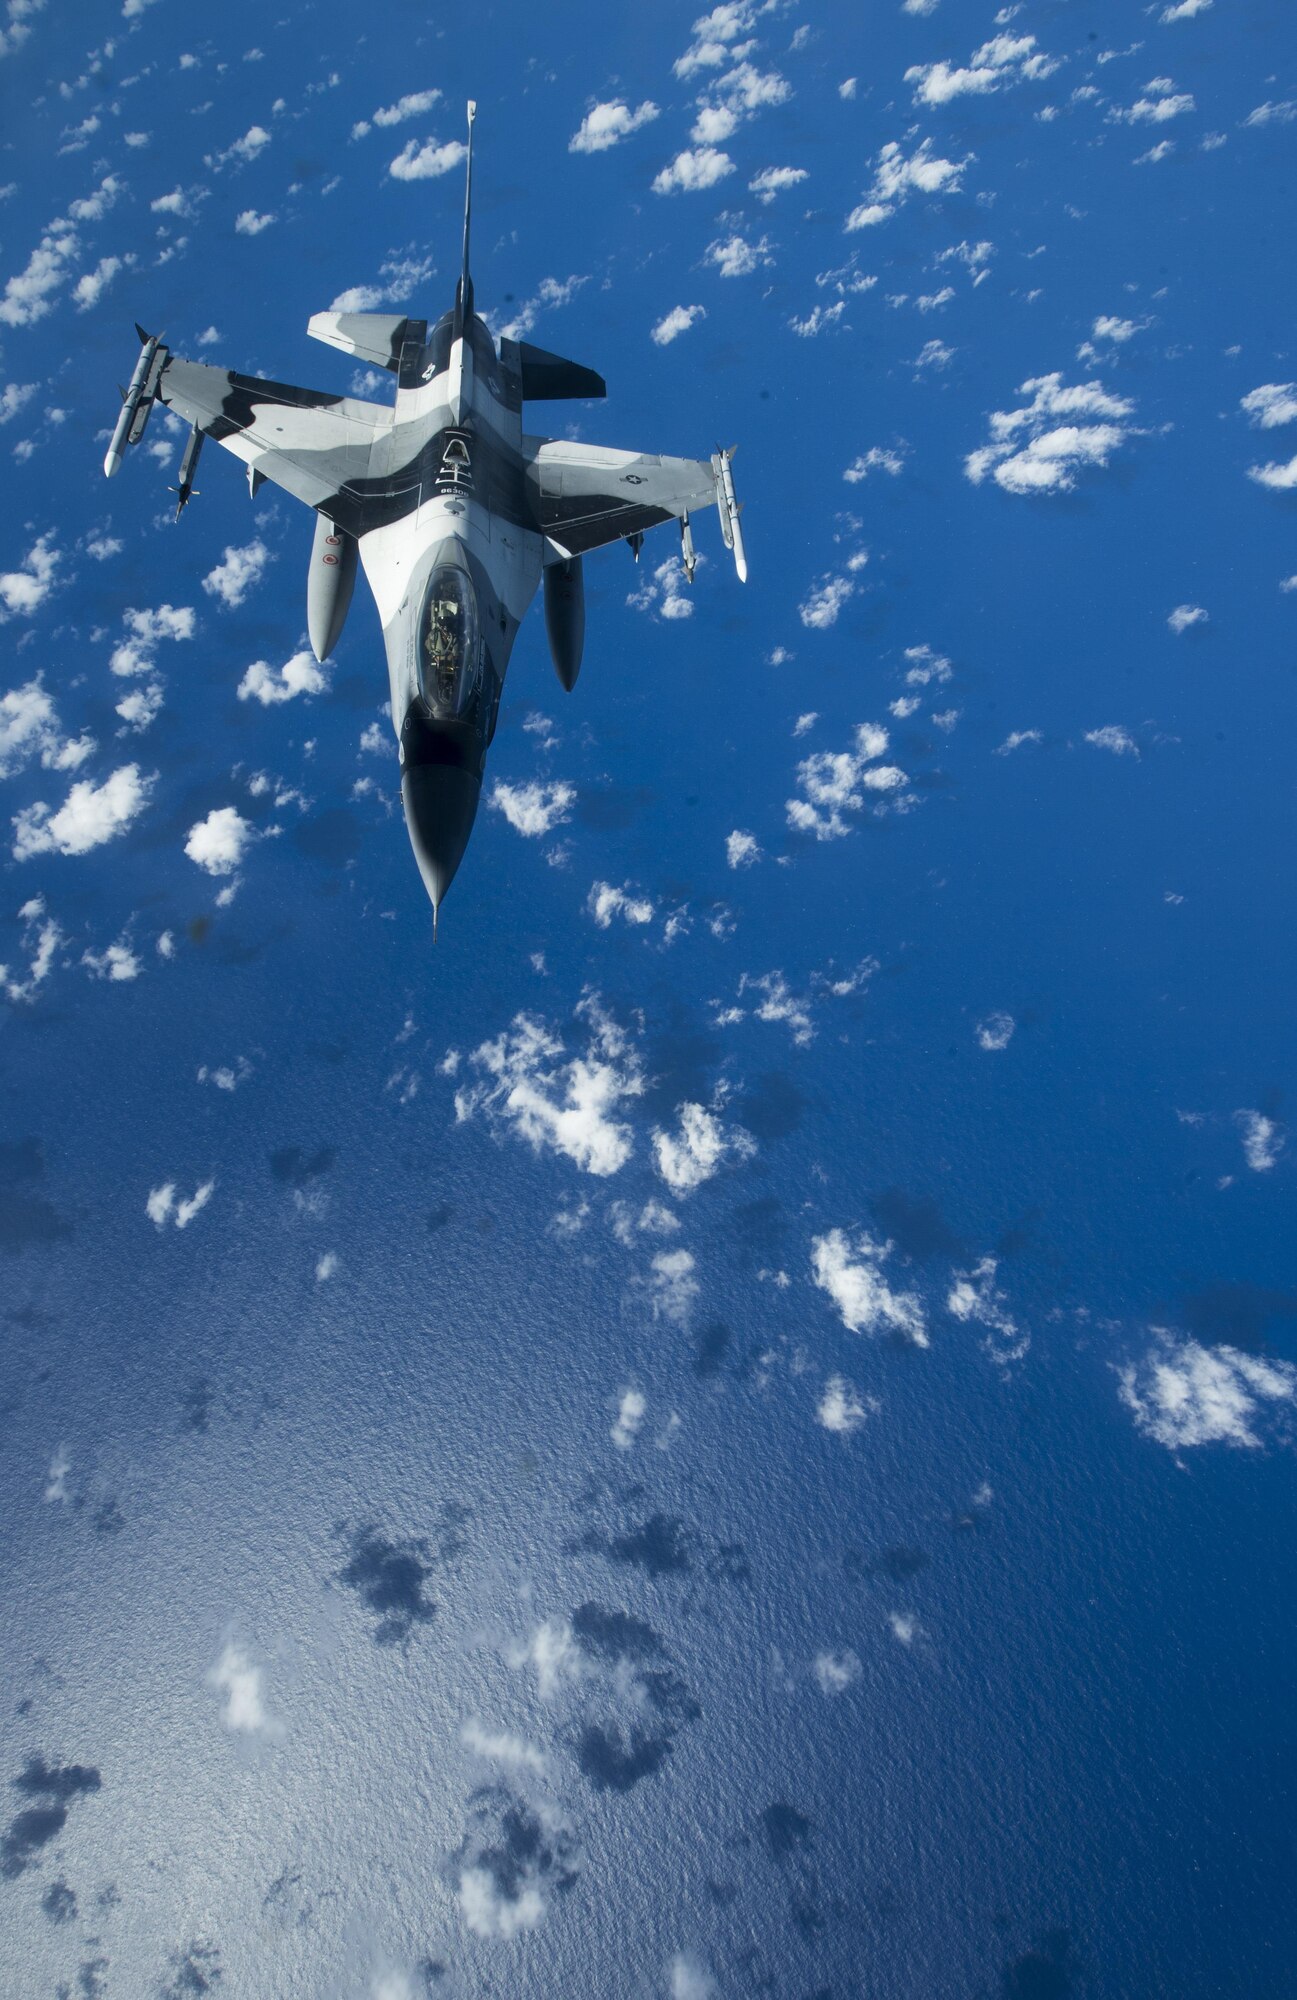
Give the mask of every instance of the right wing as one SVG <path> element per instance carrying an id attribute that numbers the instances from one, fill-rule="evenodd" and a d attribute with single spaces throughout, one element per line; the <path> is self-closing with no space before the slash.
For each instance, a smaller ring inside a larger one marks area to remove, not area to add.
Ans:
<path id="1" fill-rule="evenodd" d="M 273 482 L 309 506 L 321 510 L 352 535 L 364 531 L 368 495 L 362 490 L 370 477 L 372 448 L 391 428 L 393 413 L 390 407 L 227 371 L 218 367 L 168 357 L 157 382 L 157 398 L 246 463 L 252 472 Z"/>
<path id="2" fill-rule="evenodd" d="M 528 494 L 535 521 L 542 532 L 569 556 L 585 553 L 718 502 L 717 475 L 711 463 L 613 449 L 559 440 L 524 439 Z"/>

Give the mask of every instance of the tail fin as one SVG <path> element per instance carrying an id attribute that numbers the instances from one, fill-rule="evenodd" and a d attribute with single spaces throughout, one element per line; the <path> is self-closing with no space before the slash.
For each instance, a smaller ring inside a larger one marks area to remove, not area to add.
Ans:
<path id="1" fill-rule="evenodd" d="M 466 321 L 472 316 L 474 308 L 472 281 L 469 268 L 472 174 L 473 128 L 477 109 L 475 100 L 469 100 L 467 106 L 468 137 L 462 268 L 455 304 L 454 332 L 456 337 L 462 336 Z"/>

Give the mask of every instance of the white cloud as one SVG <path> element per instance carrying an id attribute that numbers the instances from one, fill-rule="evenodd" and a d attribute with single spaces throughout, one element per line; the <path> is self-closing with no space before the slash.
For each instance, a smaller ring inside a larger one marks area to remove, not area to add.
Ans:
<path id="1" fill-rule="evenodd" d="M 1297 100 L 1285 100 L 1278 103 L 1267 101 L 1257 107 L 1242 121 L 1245 127 L 1258 128 L 1274 123 L 1288 123 L 1297 118 Z"/>
<path id="2" fill-rule="evenodd" d="M 1141 123 L 1159 124 L 1196 110 L 1195 100 L 1190 93 L 1176 94 L 1169 78 L 1155 78 L 1143 87 L 1147 94 L 1125 108 L 1113 106 L 1108 115 L 1110 119 L 1136 124 Z"/>
<path id="3" fill-rule="evenodd" d="M 689 137 L 698 145 L 722 144 L 748 119 L 764 108 L 785 102 L 792 92 L 788 83 L 777 71 L 760 71 L 750 62 L 740 59 L 729 70 L 709 84 L 697 101 L 697 116 Z"/>
<path id="4" fill-rule="evenodd" d="M 255 828 L 232 806 L 211 810 L 204 819 L 190 827 L 184 850 L 188 858 L 212 876 L 232 875 L 239 866 L 249 842 L 255 837 Z"/>
<path id="5" fill-rule="evenodd" d="M 823 1428 L 836 1435 L 851 1435 L 864 1424 L 871 1409 L 877 1407 L 871 1400 L 868 1409 L 852 1386 L 843 1376 L 835 1375 L 828 1380 L 816 1410 L 816 1420 Z"/>
<path id="6" fill-rule="evenodd" d="M 722 0 L 693 23 L 694 41 L 673 66 L 676 76 L 684 80 L 701 69 L 719 67 L 735 58 L 738 52 L 733 46 L 741 35 L 749 34 L 760 12 L 765 10 L 760 0 Z"/>
<path id="7" fill-rule="evenodd" d="M 1270 462 L 1248 468 L 1248 476 L 1257 483 L 1270 490 L 1287 491 L 1297 488 L 1297 454 L 1286 463 Z M 4 580 L 0 578 L 0 589 L 2 589 Z"/>
<path id="8" fill-rule="evenodd" d="M 82 247 L 76 224 L 101 220 L 123 191 L 127 183 L 109 174 L 90 196 L 70 203 L 67 216 L 57 218 L 47 224 L 23 271 L 8 278 L 0 304 L 0 323 L 15 327 L 31 325 L 52 311 L 56 295 L 66 283 Z"/>
<path id="9" fill-rule="evenodd" d="M 8 964 L 0 965 L 0 990 L 9 1001 L 16 1004 L 34 1002 L 37 990 L 49 976 L 57 950 L 66 940 L 56 920 L 49 916 L 43 897 L 37 896 L 30 899 L 20 908 L 18 915 L 23 925 L 22 948 L 30 959 L 25 977 L 12 975 Z"/>
<path id="10" fill-rule="evenodd" d="M 98 304 L 104 292 L 122 268 L 126 260 L 113 256 L 103 257 L 93 270 L 82 274 L 73 289 L 72 297 L 78 311 L 89 311 Z"/>
<path id="11" fill-rule="evenodd" d="M 586 910 L 599 928 L 608 929 L 616 917 L 621 917 L 628 925 L 641 926 L 651 922 L 655 908 L 651 901 L 632 892 L 629 884 L 619 888 L 598 879 L 592 886 L 586 899 Z"/>
<path id="12" fill-rule="evenodd" d="M 71 1462 L 64 1445 L 60 1444 L 50 1465 L 43 1497 L 48 1504 L 67 1504 L 69 1497 L 67 1490 L 67 1476 L 71 1469 Z"/>
<path id="13" fill-rule="evenodd" d="M 538 1926 L 544 1914 L 544 1901 L 532 1871 L 525 1869 L 519 1873 L 517 1892 L 512 1896 L 502 1893 L 491 1870 L 476 1865 L 465 1868 L 460 1875 L 458 1898 L 464 1920 L 469 1930 L 479 1937 L 508 1939 Z"/>
<path id="14" fill-rule="evenodd" d="M 680 191 L 699 191 L 708 189 L 734 171 L 734 163 L 726 153 L 710 145 L 681 151 L 654 179 L 651 189 L 661 195 Z"/>
<path id="15" fill-rule="evenodd" d="M 761 850 L 756 838 L 751 833 L 735 829 L 726 838 L 726 855 L 728 866 L 734 870 L 750 867 L 761 859 Z"/>
<path id="16" fill-rule="evenodd" d="M 529 1665 L 535 1668 L 541 1699 L 550 1700 L 566 1682 L 579 1678 L 582 1670 L 582 1657 L 567 1619 L 554 1618 L 544 1621 L 524 1644 L 512 1646 L 508 1655 L 510 1663 L 517 1669 Z"/>
<path id="17" fill-rule="evenodd" d="M 848 214 L 845 226 L 849 233 L 887 220 L 914 193 L 937 196 L 960 191 L 962 173 L 975 156 L 968 154 L 960 162 L 933 155 L 931 139 L 925 139 L 907 160 L 898 142 L 889 142 L 880 149 L 873 181 L 864 201 Z"/>
<path id="18" fill-rule="evenodd" d="M 854 594 L 856 586 L 849 577 L 841 575 L 828 575 L 821 579 L 798 608 L 801 623 L 809 629 L 826 630 L 836 623 L 842 607 Z"/>
<path id="19" fill-rule="evenodd" d="M 815 1032 L 807 1001 L 792 992 L 782 971 L 777 970 L 760 975 L 742 974 L 738 993 L 741 998 L 749 993 L 759 993 L 761 998 L 752 1011 L 756 1019 L 764 1023 L 787 1025 L 797 1046 L 807 1046 L 814 1038 Z M 738 1011 L 735 1018 L 742 1018 L 742 1012 Z"/>
<path id="20" fill-rule="evenodd" d="M 858 1656 L 848 1649 L 841 1652 L 824 1651 L 816 1656 L 813 1663 L 813 1671 L 821 1692 L 827 1697 L 837 1696 L 861 1678 L 862 1668 Z"/>
<path id="21" fill-rule="evenodd" d="M 413 118 L 425 115 L 441 99 L 442 93 L 437 87 L 406 94 L 393 104 L 377 109 L 372 115 L 372 121 L 363 121 L 353 128 L 352 137 L 364 136 L 370 128 L 370 123 L 382 129 L 394 127 Z"/>
<path id="22" fill-rule="evenodd" d="M 800 168 L 786 167 L 771 167 L 761 171 L 748 183 L 749 191 L 755 193 L 764 204 L 772 203 L 778 194 L 798 185 L 808 178 L 808 171 Z"/>
<path id="23" fill-rule="evenodd" d="M 627 604 L 635 609 L 652 612 L 658 618 L 671 621 L 693 616 L 693 604 L 688 592 L 689 588 L 680 557 L 673 555 L 655 568 L 627 598 Z M 699 566 L 706 559 L 699 556 Z"/>
<path id="24" fill-rule="evenodd" d="M 565 307 L 588 281 L 588 276 L 573 274 L 562 282 L 551 276 L 542 280 L 535 294 L 519 307 L 510 321 L 494 330 L 502 337 L 517 340 L 523 339 L 532 330 L 541 311 Z"/>
<path id="25" fill-rule="evenodd" d="M 569 142 L 569 152 L 592 154 L 607 150 L 660 116 L 658 106 L 646 99 L 633 112 L 624 100 L 615 99 L 607 102 L 597 102 L 587 113 L 580 126 Z"/>
<path id="26" fill-rule="evenodd" d="M 838 329 L 842 327 L 846 306 L 845 299 L 840 299 L 831 305 L 816 304 L 807 315 L 801 317 L 793 316 L 787 321 L 790 327 L 799 338 L 814 338 L 826 329 Z"/>
<path id="27" fill-rule="evenodd" d="M 924 1348 L 929 1344 L 922 1308 L 917 1294 L 893 1291 L 882 1275 L 882 1265 L 891 1251 L 891 1245 L 877 1243 L 861 1231 L 854 1238 L 836 1228 L 824 1236 L 813 1239 L 811 1261 L 814 1283 L 831 1297 L 848 1329 L 853 1332 L 892 1333 Z"/>
<path id="28" fill-rule="evenodd" d="M 1117 725 L 1107 725 L 1085 732 L 1084 740 L 1093 746 L 1105 749 L 1116 755 L 1130 755 L 1139 757 L 1138 745 L 1126 729 Z"/>
<path id="29" fill-rule="evenodd" d="M 1261 1441 L 1255 1428 L 1267 1405 L 1291 1404 L 1297 1391 L 1297 1370 L 1287 1363 L 1269 1361 L 1224 1345 L 1209 1349 L 1190 1339 L 1180 1340 L 1167 1331 L 1159 1331 L 1156 1343 L 1141 1360 L 1119 1369 L 1119 1394 L 1143 1432 L 1174 1451 L 1214 1443 L 1258 1449 Z"/>
<path id="30" fill-rule="evenodd" d="M 914 85 L 915 102 L 941 106 L 959 96 L 973 94 L 984 95 L 1027 80 L 1042 80 L 1057 71 L 1060 63 L 1038 51 L 1033 35 L 1014 36 L 1003 32 L 976 49 L 965 67 L 952 67 L 948 62 L 912 66 L 905 73 L 905 80 Z"/>
<path id="31" fill-rule="evenodd" d="M 81 962 L 94 978 L 117 983 L 133 981 L 140 973 L 141 963 L 129 947 L 119 942 L 98 953 L 88 949 L 82 953 Z"/>
<path id="32" fill-rule="evenodd" d="M 430 139 L 420 147 L 415 140 L 409 140 L 398 156 L 389 163 L 388 172 L 391 177 L 400 181 L 409 182 L 441 177 L 458 166 L 466 158 L 466 148 L 463 142 L 456 140 L 440 144 Z"/>
<path id="33" fill-rule="evenodd" d="M 695 1275 L 695 1259 L 686 1249 L 658 1252 L 652 1259 L 651 1276 L 648 1285 L 651 1306 L 655 1318 L 662 1318 L 680 1327 L 687 1324 L 700 1288 Z"/>
<path id="34" fill-rule="evenodd" d="M 621 1395 L 617 1419 L 610 1432 L 612 1443 L 623 1452 L 629 1451 L 642 1424 L 647 1407 L 646 1399 L 642 1392 L 633 1388 L 627 1388 Z"/>
<path id="35" fill-rule="evenodd" d="M 888 1622 L 893 1635 L 898 1642 L 906 1646 L 912 1645 L 919 1631 L 918 1620 L 911 1614 L 893 1613 L 888 1614 Z"/>
<path id="36" fill-rule="evenodd" d="M 751 274 L 754 270 L 772 263 L 769 240 L 763 235 L 755 244 L 736 234 L 723 240 L 717 239 L 708 246 L 705 256 L 707 262 L 715 265 L 721 277 L 732 278 Z"/>
<path id="37" fill-rule="evenodd" d="M 82 855 L 122 834 L 144 807 L 154 778 L 141 776 L 138 765 L 131 764 L 116 770 L 98 786 L 86 779 L 73 785 L 63 805 L 56 812 L 41 801 L 23 810 L 13 820 L 16 833 L 13 851 L 15 858 L 23 861 L 39 854 L 55 852 L 67 855 Z"/>
<path id="38" fill-rule="evenodd" d="M 310 651 L 294 654 L 280 669 L 272 669 L 266 661 L 255 661 L 247 667 L 237 689 L 239 700 L 255 699 L 264 706 L 283 704 L 302 694 L 310 696 L 326 692 L 328 679 Z"/>
<path id="39" fill-rule="evenodd" d="M 1276 1121 L 1256 1110 L 1240 1110 L 1235 1115 L 1235 1121 L 1240 1131 L 1246 1162 L 1252 1171 L 1263 1172 L 1273 1168 L 1285 1144 L 1284 1136 Z"/>
<path id="40" fill-rule="evenodd" d="M 1255 428 L 1268 429 L 1286 425 L 1297 420 L 1297 383 L 1269 383 L 1261 385 L 1241 398 L 1241 405 Z"/>
<path id="41" fill-rule="evenodd" d="M 339 1260 L 337 1254 L 331 1250 L 321 1256 L 317 1261 L 315 1269 L 315 1278 L 317 1283 L 327 1282 L 334 1276 L 339 1267 Z"/>
<path id="42" fill-rule="evenodd" d="M 1015 1031 L 1016 1024 L 1012 1016 L 1001 1010 L 988 1015 L 977 1023 L 975 1033 L 979 1047 L 988 1052 L 1001 1051 L 1007 1047 Z"/>
<path id="43" fill-rule="evenodd" d="M 487 1730 L 477 1718 L 471 1718 L 461 1727 L 460 1738 L 466 1747 L 484 1759 L 539 1776 L 545 1775 L 550 1767 L 543 1751 L 512 1732 Z"/>
<path id="44" fill-rule="evenodd" d="M 715 1983 L 694 1960 L 683 1954 L 676 1954 L 670 1963 L 670 2000 L 713 2000 L 716 1993 Z"/>
<path id="45" fill-rule="evenodd" d="M 912 16 L 922 17 L 931 16 L 936 10 L 940 0 L 902 0 L 902 12 Z"/>
<path id="46" fill-rule="evenodd" d="M 844 814 L 859 814 L 871 802 L 878 810 L 892 794 L 903 795 L 908 777 L 898 766 L 878 763 L 890 744 L 887 732 L 875 723 L 858 724 L 852 751 L 814 753 L 797 765 L 797 779 L 804 796 L 786 801 L 787 824 L 822 841 L 845 837 L 852 829 Z"/>
<path id="47" fill-rule="evenodd" d="M 993 1256 L 981 1258 L 971 1272 L 954 1272 L 946 1303 L 948 1312 L 962 1323 L 975 1321 L 987 1328 L 988 1336 L 984 1344 L 993 1358 L 1001 1363 L 1022 1358 L 1030 1344 L 1030 1336 L 1021 1331 L 1008 1311 L 1005 1295 L 995 1284 L 998 1262 Z"/>
<path id="48" fill-rule="evenodd" d="M 59 552 L 51 546 L 53 538 L 48 532 L 36 540 L 23 558 L 20 570 L 0 574 L 0 599 L 6 612 L 29 617 L 42 606 L 54 586 L 55 571 L 60 560 Z M 0 623 L 4 622 L 4 613 L 0 613 Z"/>
<path id="49" fill-rule="evenodd" d="M 175 1184 L 170 1182 L 150 1191 L 146 1203 L 146 1214 L 160 1231 L 170 1219 L 176 1228 L 183 1230 L 208 1203 L 216 1185 L 213 1179 L 199 1186 L 190 1198 L 177 1202 Z"/>
<path id="50" fill-rule="evenodd" d="M 844 470 L 843 479 L 849 483 L 859 483 L 866 480 L 871 471 L 880 470 L 893 477 L 898 476 L 903 468 L 903 458 L 899 451 L 882 447 L 872 447 L 865 453 L 857 456 L 850 466 Z"/>
<path id="51" fill-rule="evenodd" d="M 948 366 L 956 350 L 937 339 L 930 339 L 924 346 L 919 355 L 915 357 L 913 365 L 918 369 L 929 368 L 942 369 Z"/>
<path id="52" fill-rule="evenodd" d="M 1108 340 L 1118 344 L 1124 344 L 1147 326 L 1150 322 L 1124 319 L 1114 315 L 1101 315 L 1095 318 L 1092 327 L 1092 338 Z"/>
<path id="53" fill-rule="evenodd" d="M 262 1696 L 262 1670 L 251 1662 L 245 1652 L 231 1642 L 207 1675 L 208 1684 L 225 1697 L 222 1720 L 227 1729 L 241 1733 L 271 1735 L 279 1733 L 266 1712 Z"/>
<path id="54" fill-rule="evenodd" d="M 544 783 L 530 782 L 514 786 L 498 780 L 487 800 L 489 807 L 502 813 L 510 825 L 521 835 L 532 838 L 548 836 L 554 827 L 567 821 L 576 798 L 576 787 L 564 781 Z"/>
<path id="55" fill-rule="evenodd" d="M 274 212 L 260 213 L 252 207 L 238 213 L 235 222 L 235 232 L 253 237 L 262 233 L 278 220 Z"/>
<path id="56" fill-rule="evenodd" d="M 87 735 L 68 740 L 62 733 L 53 700 L 45 690 L 40 675 L 0 697 L 0 780 L 10 777 L 35 758 L 46 769 L 76 769 L 93 751 L 96 743 Z"/>
<path id="57" fill-rule="evenodd" d="M 1187 604 L 1183 604 L 1174 608 L 1167 618 L 1167 623 L 1172 632 L 1178 636 L 1193 626 L 1209 623 L 1209 615 L 1203 607 Z"/>
<path id="58" fill-rule="evenodd" d="M 549 1150 L 573 1161 L 579 1170 L 604 1178 L 619 1171 L 634 1150 L 631 1130 L 618 1115 L 623 1106 L 644 1093 L 645 1084 L 642 1063 L 627 1036 L 592 994 L 584 997 L 575 1011 L 589 1032 L 585 1051 L 567 1059 L 563 1042 L 542 1021 L 520 1012 L 504 1034 L 479 1046 L 470 1057 L 482 1080 L 455 1093 L 456 1115 L 461 1123 L 481 1112 L 492 1123 L 525 1140 L 537 1154 Z"/>
<path id="59" fill-rule="evenodd" d="M 1113 452 L 1133 434 L 1129 421 L 1134 405 L 1092 381 L 1068 387 L 1058 372 L 1024 381 L 1017 392 L 1032 399 L 1016 411 L 990 413 L 991 443 L 969 454 L 965 460 L 966 477 L 979 485 L 990 472 L 1001 489 L 1015 495 L 1071 491 L 1079 468 L 1106 465 Z M 1081 418 L 1105 421 L 1078 422 Z"/>
<path id="60" fill-rule="evenodd" d="M 678 1107 L 679 1129 L 676 1135 L 654 1128 L 652 1135 L 657 1171 L 677 1196 L 692 1192 L 713 1176 L 727 1157 L 746 1159 L 755 1154 L 755 1143 L 741 1127 L 728 1132 L 714 1114 L 698 1103 L 685 1102 Z"/>
<path id="61" fill-rule="evenodd" d="M 254 123 L 245 134 L 234 142 L 226 152 L 217 156 L 210 163 L 218 170 L 231 159 L 243 166 L 256 159 L 271 142 L 271 134 L 265 127 Z"/>
<path id="62" fill-rule="evenodd" d="M 241 605 L 249 591 L 260 579 L 272 555 L 263 542 L 258 538 L 242 548 L 230 546 L 225 547 L 222 561 L 203 578 L 203 589 L 210 595 L 216 596 L 228 608 L 236 608 Z"/>
<path id="63" fill-rule="evenodd" d="M 1172 4 L 1165 5 L 1159 17 L 1160 24 L 1167 25 L 1194 18 L 1208 10 L 1213 5 L 1213 0 L 1172 0 Z"/>
<path id="64" fill-rule="evenodd" d="M 669 344 L 694 325 L 697 320 L 706 317 L 705 308 L 699 305 L 673 307 L 653 328 L 650 336 L 656 345 L 663 346 Z"/>

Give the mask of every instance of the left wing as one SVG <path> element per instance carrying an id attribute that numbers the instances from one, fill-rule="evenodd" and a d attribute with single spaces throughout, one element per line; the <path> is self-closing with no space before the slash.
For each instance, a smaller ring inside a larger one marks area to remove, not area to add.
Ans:
<path id="1" fill-rule="evenodd" d="M 584 553 L 718 502 L 717 475 L 708 462 L 631 452 L 559 440 L 524 439 L 528 496 L 538 528 L 570 556 Z"/>
<path id="2" fill-rule="evenodd" d="M 362 491 L 369 479 L 373 445 L 391 429 L 393 411 L 386 406 L 267 380 L 168 356 L 157 379 L 156 398 L 245 462 L 253 474 L 270 480 L 309 506 L 321 510 L 352 535 L 364 531 L 368 496 Z"/>

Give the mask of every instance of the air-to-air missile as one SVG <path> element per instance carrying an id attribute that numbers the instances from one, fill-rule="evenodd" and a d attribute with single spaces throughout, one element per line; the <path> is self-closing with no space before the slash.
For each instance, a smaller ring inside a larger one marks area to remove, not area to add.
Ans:
<path id="1" fill-rule="evenodd" d="M 104 462 L 105 476 L 111 477 L 119 470 L 126 448 L 138 442 L 143 434 L 154 402 L 158 381 L 169 354 L 161 344 L 160 336 L 148 336 L 137 322 L 136 329 L 141 341 L 141 352 L 128 387 L 122 391 L 123 403 Z"/>

